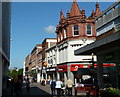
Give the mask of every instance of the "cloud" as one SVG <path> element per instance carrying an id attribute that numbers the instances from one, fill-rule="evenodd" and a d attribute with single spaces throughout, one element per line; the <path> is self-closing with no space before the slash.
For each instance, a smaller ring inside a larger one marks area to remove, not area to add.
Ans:
<path id="1" fill-rule="evenodd" d="M 44 28 L 45 32 L 50 33 L 55 33 L 56 27 L 51 25 L 48 26 Z"/>

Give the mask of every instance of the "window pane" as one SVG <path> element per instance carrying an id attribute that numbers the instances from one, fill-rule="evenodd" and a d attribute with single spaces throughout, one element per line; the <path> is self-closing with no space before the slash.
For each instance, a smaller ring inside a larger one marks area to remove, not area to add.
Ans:
<path id="1" fill-rule="evenodd" d="M 88 29 L 87 34 L 91 35 L 91 30 L 89 30 Z"/>
<path id="2" fill-rule="evenodd" d="M 87 25 L 87 29 L 91 29 L 91 25 Z"/>
<path id="3" fill-rule="evenodd" d="M 92 31 L 91 33 L 91 25 L 87 25 L 87 34 L 90 35 L 91 35 Z"/>
<path id="4" fill-rule="evenodd" d="M 78 25 L 75 25 L 74 28 L 74 35 L 79 35 Z"/>
<path id="5" fill-rule="evenodd" d="M 80 33 L 78 31 L 74 31 L 74 35 L 78 35 Z"/>
<path id="6" fill-rule="evenodd" d="M 74 27 L 74 30 L 78 30 L 78 26 L 76 24 Z"/>

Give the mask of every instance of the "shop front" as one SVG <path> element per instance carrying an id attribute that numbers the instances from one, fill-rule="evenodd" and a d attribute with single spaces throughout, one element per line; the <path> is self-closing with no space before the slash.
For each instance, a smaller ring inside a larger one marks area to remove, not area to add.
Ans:
<path id="1" fill-rule="evenodd" d="M 47 75 L 47 79 L 50 80 L 51 78 L 51 80 L 55 79 L 58 80 L 56 79 L 57 77 L 56 67 L 50 67 L 46 69 Z"/>
<path id="2" fill-rule="evenodd" d="M 66 83 L 67 79 L 67 75 L 68 67 L 65 63 L 65 65 L 61 65 L 57 66 L 58 75 L 58 79 L 59 79 L 65 83 Z"/>
<path id="3" fill-rule="evenodd" d="M 93 72 L 95 77 L 96 75 L 97 77 L 97 66 L 99 65 L 95 64 L 94 65 L 94 69 L 93 69 L 91 64 L 86 65 L 84 64 L 71 64 L 70 67 L 70 71 L 73 72 L 75 80 L 75 82 L 84 82 L 82 83 L 87 82 L 93 83 L 92 82 L 93 77 L 92 79 L 93 76 Z M 113 71 L 117 70 L 116 69 L 115 64 L 113 63 L 103 63 L 103 75 L 105 80 L 108 81 L 111 79 L 108 79 L 111 74 L 113 74 Z M 107 83 L 109 82 L 104 82 Z"/>
<path id="4" fill-rule="evenodd" d="M 89 64 L 71 64 L 70 66 L 70 70 L 74 75 L 75 83 L 82 82 L 84 81 L 82 80 L 90 79 L 91 77 L 91 72 L 89 68 L 92 66 Z"/>

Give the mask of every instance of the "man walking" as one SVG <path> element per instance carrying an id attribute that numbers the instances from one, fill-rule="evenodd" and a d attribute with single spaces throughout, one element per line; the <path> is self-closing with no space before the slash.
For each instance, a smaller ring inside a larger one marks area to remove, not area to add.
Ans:
<path id="1" fill-rule="evenodd" d="M 68 96 L 72 96 L 72 90 L 73 82 L 70 78 L 69 80 L 68 78 L 67 83 L 68 95 Z"/>
<path id="2" fill-rule="evenodd" d="M 52 96 L 55 96 L 55 89 L 56 83 L 55 79 L 51 82 L 51 86 Z"/>

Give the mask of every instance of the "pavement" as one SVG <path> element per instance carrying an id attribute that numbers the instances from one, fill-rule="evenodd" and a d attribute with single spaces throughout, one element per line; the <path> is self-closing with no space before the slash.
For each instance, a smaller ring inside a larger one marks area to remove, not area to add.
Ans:
<path id="1" fill-rule="evenodd" d="M 15 95 L 17 94 L 13 93 L 13 96 L 8 95 L 2 96 L 5 97 L 52 97 L 51 93 L 51 89 L 49 84 L 47 84 L 44 86 L 43 86 L 39 83 L 31 83 L 30 91 L 28 92 L 27 93 L 26 89 L 24 85 L 19 93 L 21 95 L 17 96 Z M 86 97 L 86 95 L 81 93 L 79 93 L 77 97 Z M 62 97 L 69 97 L 67 96 L 59 96 Z M 76 97 L 77 96 L 72 96 L 72 97 Z M 53 96 L 56 97 L 58 96 Z M 74 95 L 74 93 L 72 94 Z"/>

